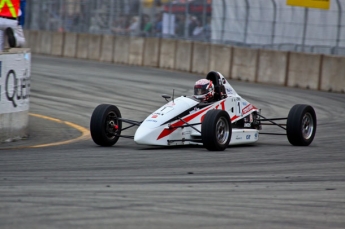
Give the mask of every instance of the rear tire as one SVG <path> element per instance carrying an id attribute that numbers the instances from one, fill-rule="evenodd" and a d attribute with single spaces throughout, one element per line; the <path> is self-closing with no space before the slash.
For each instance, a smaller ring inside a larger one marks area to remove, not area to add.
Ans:
<path id="1" fill-rule="evenodd" d="M 206 114 L 204 119 L 202 123 L 201 130 L 202 140 L 204 147 L 210 151 L 222 151 L 226 149 L 229 144 L 231 137 L 232 133 L 231 122 L 229 114 L 225 111 L 221 110 L 209 110 Z"/>
<path id="2" fill-rule="evenodd" d="M 116 118 L 121 118 L 121 114 L 119 110 L 116 106 L 107 104 L 101 104 L 95 108 L 91 117 L 90 124 L 90 130 L 93 141 L 98 145 L 103 146 L 111 146 L 115 144 L 118 140 L 121 133 L 122 122 Z M 114 128 L 115 125 L 117 125 L 117 129 Z"/>
<path id="3" fill-rule="evenodd" d="M 315 110 L 310 105 L 297 104 L 292 107 L 288 115 L 286 132 L 287 130 L 287 137 L 290 143 L 295 146 L 306 146 L 310 145 L 313 140 L 315 136 L 317 124 Z"/>

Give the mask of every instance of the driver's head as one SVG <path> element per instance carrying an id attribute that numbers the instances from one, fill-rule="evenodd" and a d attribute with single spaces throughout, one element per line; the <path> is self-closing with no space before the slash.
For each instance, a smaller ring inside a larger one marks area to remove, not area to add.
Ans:
<path id="1" fill-rule="evenodd" d="M 209 102 L 209 101 L 213 100 L 214 94 L 214 86 L 212 82 L 212 81 L 205 79 L 201 79 L 197 81 L 194 86 L 194 97 L 201 100 L 205 102 Z"/>

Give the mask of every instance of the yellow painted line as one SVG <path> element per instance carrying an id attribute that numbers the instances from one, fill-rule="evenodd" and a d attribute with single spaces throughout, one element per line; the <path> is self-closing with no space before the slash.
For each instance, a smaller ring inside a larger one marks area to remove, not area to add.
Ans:
<path id="1" fill-rule="evenodd" d="M 41 115 L 39 114 L 29 113 L 29 115 L 35 117 L 44 119 L 55 122 L 65 124 L 81 132 L 81 136 L 80 136 L 76 138 L 64 141 L 56 142 L 45 144 L 41 144 L 32 146 L 24 147 L 25 148 L 40 148 L 44 147 L 55 146 L 73 143 L 79 141 L 86 140 L 90 139 L 90 131 L 87 129 L 83 127 L 73 123 L 67 121 L 63 121 L 59 119 L 54 118 L 47 116 Z"/>
<path id="2" fill-rule="evenodd" d="M 91 138 L 89 130 L 83 127 L 76 124 L 47 116 L 41 115 L 39 114 L 29 113 L 29 115 L 35 117 L 45 119 L 54 122 L 64 124 L 73 128 L 76 129 L 81 132 L 81 136 L 80 136 L 76 138 L 64 141 L 36 145 L 30 146 L 20 146 L 16 147 L 2 148 L 0 146 L 0 150 L 12 150 L 16 149 L 33 148 L 39 148 L 46 147 L 55 146 L 73 143 L 79 141 L 87 140 Z"/>

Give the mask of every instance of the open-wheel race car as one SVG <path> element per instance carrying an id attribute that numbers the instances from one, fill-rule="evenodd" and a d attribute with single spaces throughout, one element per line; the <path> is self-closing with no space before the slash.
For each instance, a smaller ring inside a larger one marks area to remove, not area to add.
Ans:
<path id="1" fill-rule="evenodd" d="M 90 130 L 93 141 L 100 146 L 111 146 L 115 144 L 119 138 L 131 138 L 138 144 L 163 146 L 184 145 L 202 145 L 207 149 L 211 151 L 221 151 L 226 149 L 229 145 L 248 144 L 257 142 L 260 134 L 287 135 L 288 141 L 295 146 L 309 146 L 315 137 L 317 123 L 315 111 L 312 106 L 301 104 L 294 105 L 290 110 L 287 117 L 279 118 L 267 118 L 261 115 L 261 110 L 241 97 L 236 92 L 223 75 L 218 72 L 212 71 L 207 74 L 206 79 L 195 85 L 195 91 L 194 95 L 188 96 L 181 96 L 176 98 L 166 95 L 161 96 L 168 102 L 152 113 L 143 121 L 136 121 L 122 118 L 120 110 L 116 106 L 107 104 L 102 104 L 96 107 L 91 117 L 90 124 Z M 275 125 L 284 130 L 284 133 L 266 133 L 261 131 L 263 125 Z M 212 89 L 212 101 L 200 99 L 198 91 L 205 89 L 208 93 Z M 122 135 L 123 130 L 138 126 L 134 136 Z M 279 124 L 282 120 L 286 120 L 284 124 Z"/>

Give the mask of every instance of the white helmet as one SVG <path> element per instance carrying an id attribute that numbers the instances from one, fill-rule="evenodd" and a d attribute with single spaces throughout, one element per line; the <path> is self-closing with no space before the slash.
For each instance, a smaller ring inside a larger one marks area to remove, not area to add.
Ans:
<path id="1" fill-rule="evenodd" d="M 198 99 L 202 99 L 203 101 L 207 101 L 207 102 L 213 99 L 215 91 L 214 88 L 212 81 L 205 79 L 201 79 L 197 81 L 194 86 L 194 97 Z"/>

